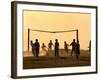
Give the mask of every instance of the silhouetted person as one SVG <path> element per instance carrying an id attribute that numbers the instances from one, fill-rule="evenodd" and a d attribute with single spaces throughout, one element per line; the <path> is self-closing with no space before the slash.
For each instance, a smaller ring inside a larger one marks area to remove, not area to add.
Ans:
<path id="1" fill-rule="evenodd" d="M 75 54 L 75 50 L 76 44 L 75 39 L 73 39 L 73 41 L 70 45 L 72 46 L 71 55 L 71 57 L 74 52 Z"/>
<path id="2" fill-rule="evenodd" d="M 31 45 L 32 49 L 32 53 L 35 57 L 35 46 L 32 40 L 31 41 Z"/>
<path id="3" fill-rule="evenodd" d="M 91 53 L 91 39 L 89 42 L 89 48 L 88 46 L 89 50 L 89 53 Z"/>
<path id="4" fill-rule="evenodd" d="M 59 43 L 57 38 L 55 41 L 55 56 L 59 56 Z"/>
<path id="5" fill-rule="evenodd" d="M 46 55 L 48 55 L 48 52 L 46 48 L 47 48 L 45 44 L 43 42 L 41 47 L 44 52 L 45 50 Z"/>
<path id="6" fill-rule="evenodd" d="M 64 49 L 67 54 L 68 54 L 68 45 L 66 41 L 64 41 Z"/>
<path id="7" fill-rule="evenodd" d="M 38 41 L 38 40 L 37 38 L 35 44 L 34 42 L 35 47 L 36 57 L 40 57 L 39 56 L 40 45 Z"/>
<path id="8" fill-rule="evenodd" d="M 52 46 L 53 46 L 52 40 L 50 40 L 50 42 L 48 44 L 48 50 L 52 51 L 50 50 L 52 50 Z"/>
<path id="9" fill-rule="evenodd" d="M 79 60 L 80 51 L 80 47 L 79 40 L 76 45 L 76 59 Z"/>

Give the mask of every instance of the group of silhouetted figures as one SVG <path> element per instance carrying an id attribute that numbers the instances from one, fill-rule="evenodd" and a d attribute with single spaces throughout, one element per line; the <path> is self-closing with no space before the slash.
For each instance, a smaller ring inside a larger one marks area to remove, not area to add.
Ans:
<path id="1" fill-rule="evenodd" d="M 74 53 L 76 55 L 76 59 L 79 60 L 80 50 L 80 45 L 78 40 L 76 43 L 74 38 L 70 45 L 66 43 L 68 42 L 64 41 L 64 49 L 67 54 L 68 54 L 68 47 L 71 46 L 72 46 L 71 53 L 71 57 Z M 59 39 L 55 39 L 55 44 L 53 45 L 52 40 L 50 40 L 50 42 L 48 44 L 48 50 L 47 48 L 45 44 L 46 43 L 42 43 L 42 47 L 41 45 L 42 51 L 43 49 L 46 53 L 47 55 L 48 53 L 48 52 L 52 51 L 52 46 L 55 46 L 54 47 L 54 56 L 59 57 L 59 49 L 60 51 L 59 46 L 60 46 L 58 40 Z M 38 40 L 37 38 L 33 44 L 33 41 L 31 40 L 32 53 L 33 53 L 35 57 L 39 57 L 40 45 L 39 41 Z"/>

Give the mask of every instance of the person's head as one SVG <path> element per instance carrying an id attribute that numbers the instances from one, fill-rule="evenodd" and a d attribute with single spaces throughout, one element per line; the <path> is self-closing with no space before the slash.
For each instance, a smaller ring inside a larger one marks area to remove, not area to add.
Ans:
<path id="1" fill-rule="evenodd" d="M 44 43 L 41 44 L 44 45 Z"/>
<path id="2" fill-rule="evenodd" d="M 63 42 L 66 43 L 66 41 Z"/>
<path id="3" fill-rule="evenodd" d="M 55 39 L 56 43 L 58 40 L 59 39 Z"/>
<path id="4" fill-rule="evenodd" d="M 32 39 L 31 42 L 32 43 L 33 43 Z"/>
<path id="5" fill-rule="evenodd" d="M 38 42 L 38 39 L 36 39 L 36 42 Z"/>
<path id="6" fill-rule="evenodd" d="M 52 42 L 52 40 L 49 41 Z"/>
<path id="7" fill-rule="evenodd" d="M 73 42 L 75 42 L 75 39 L 73 39 Z"/>

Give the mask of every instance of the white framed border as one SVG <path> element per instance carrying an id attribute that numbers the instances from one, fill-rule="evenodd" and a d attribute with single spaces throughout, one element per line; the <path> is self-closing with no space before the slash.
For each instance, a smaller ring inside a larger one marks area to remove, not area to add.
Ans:
<path id="1" fill-rule="evenodd" d="M 17 57 L 17 74 L 15 75 L 20 76 L 41 76 L 45 75 L 60 74 L 70 74 L 85 73 L 96 72 L 97 70 L 96 61 L 97 59 L 96 60 L 97 56 L 97 42 L 96 37 L 97 39 L 96 28 L 97 27 L 96 20 L 97 22 L 96 17 L 97 17 L 96 14 L 96 8 L 89 8 L 89 6 L 85 7 L 87 6 L 81 7 L 75 6 L 73 7 L 65 5 L 67 6 L 58 6 L 48 5 L 44 5 L 25 4 L 20 3 L 19 5 L 18 3 L 16 9 L 17 7 L 17 55 L 16 53 Z M 91 51 L 92 49 L 91 54 L 91 66 L 75 67 L 69 67 L 65 68 L 67 67 L 59 68 L 51 68 L 32 69 L 25 70 L 25 68 L 23 71 L 23 60 L 22 55 L 23 57 L 22 47 L 23 49 L 22 44 L 23 39 L 22 41 L 23 36 L 22 34 L 23 28 L 22 19 L 23 21 L 22 16 L 22 14 L 24 9 L 29 10 L 35 10 L 46 11 L 67 12 L 85 13 L 87 13 L 91 14 L 91 45 L 92 43 L 91 48 L 92 48 Z"/>

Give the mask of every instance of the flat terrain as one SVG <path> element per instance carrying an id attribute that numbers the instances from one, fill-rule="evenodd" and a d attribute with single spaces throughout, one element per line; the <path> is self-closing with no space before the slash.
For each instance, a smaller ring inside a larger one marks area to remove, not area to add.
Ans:
<path id="1" fill-rule="evenodd" d="M 33 56 L 29 55 L 31 56 L 24 56 L 23 59 L 23 69 L 28 69 L 43 68 L 47 68 L 62 67 L 69 67 L 84 66 L 90 66 L 91 65 L 91 61 L 90 54 L 87 53 L 89 52 L 85 50 L 81 50 L 80 58 L 78 62 L 78 59 L 77 61 L 74 53 L 72 57 L 70 54 L 70 50 L 68 54 L 63 51 L 65 50 L 60 50 L 60 56 L 59 57 L 55 57 L 54 55 L 54 51 L 48 53 L 50 54 L 48 56 L 44 55 L 46 56 L 39 56 L 39 58 L 37 58 Z"/>

